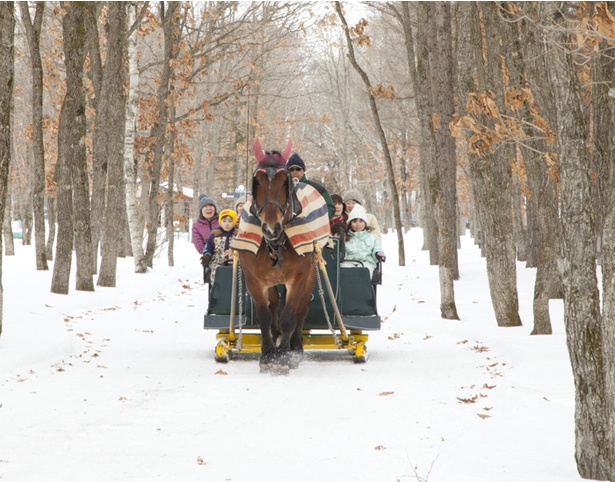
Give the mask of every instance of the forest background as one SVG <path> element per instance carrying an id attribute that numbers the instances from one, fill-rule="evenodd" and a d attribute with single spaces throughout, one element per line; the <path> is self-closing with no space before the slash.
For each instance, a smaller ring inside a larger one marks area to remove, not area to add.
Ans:
<path id="1" fill-rule="evenodd" d="M 365 194 L 367 208 L 398 235 L 399 265 L 405 265 L 403 232 L 418 222 L 423 228 L 431 263 L 439 265 L 442 318 L 457 319 L 453 282 L 459 277 L 457 254 L 460 226 L 467 224 L 485 256 L 492 304 L 499 327 L 520 325 L 515 259 L 536 270 L 533 335 L 551 334 L 548 299 L 564 298 L 567 337 L 576 390 L 576 460 L 580 475 L 592 479 L 615 481 L 615 210 L 614 62 L 615 20 L 612 3 L 562 2 L 312 2 L 1 2 L 0 7 L 0 213 L 3 217 L 3 251 L 9 257 L 15 245 L 14 222 L 19 221 L 21 242 L 35 244 L 37 270 L 46 270 L 53 259 L 52 293 L 68 294 L 74 254 L 76 261 L 76 290 L 95 291 L 95 285 L 115 287 L 118 256 L 133 256 L 137 273 L 146 273 L 165 250 L 172 266 L 174 233 L 187 230 L 197 213 L 197 194 L 206 193 L 222 207 L 232 207 L 251 181 L 251 143 L 258 137 L 266 148 L 281 148 L 289 137 L 307 164 L 307 175 L 336 194 L 355 187 Z"/>

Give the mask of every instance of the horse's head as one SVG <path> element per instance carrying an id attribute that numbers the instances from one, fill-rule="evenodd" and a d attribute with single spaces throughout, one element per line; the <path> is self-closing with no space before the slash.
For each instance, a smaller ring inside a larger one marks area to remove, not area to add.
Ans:
<path id="1" fill-rule="evenodd" d="M 264 152 L 257 138 L 254 143 L 253 150 L 255 156 L 258 161 L 258 166 L 253 176 L 251 212 L 260 221 L 265 241 L 278 241 L 283 231 L 284 223 L 288 221 L 291 198 L 292 183 L 286 165 L 293 144 L 290 139 L 285 149 L 281 152 L 276 151 Z"/>

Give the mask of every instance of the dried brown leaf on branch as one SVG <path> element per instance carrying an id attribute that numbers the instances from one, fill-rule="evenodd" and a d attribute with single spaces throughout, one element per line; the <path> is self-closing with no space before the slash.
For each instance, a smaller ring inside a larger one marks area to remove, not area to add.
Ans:
<path id="1" fill-rule="evenodd" d="M 594 14 L 592 19 L 592 23 L 595 29 L 600 35 L 614 40 L 608 42 L 612 44 L 615 39 L 615 17 L 609 12 L 607 2 L 597 2 L 595 5 Z"/>
<path id="2" fill-rule="evenodd" d="M 353 42 L 360 46 L 364 46 L 371 47 L 371 40 L 365 31 L 368 24 L 367 20 L 362 18 L 354 27 L 350 27 L 349 30 Z"/>
<path id="3" fill-rule="evenodd" d="M 514 87 L 508 87 L 505 92 L 505 105 L 515 112 L 520 110 L 523 106 L 527 98 L 527 89 L 521 89 Z"/>
<path id="4" fill-rule="evenodd" d="M 502 140 L 501 135 L 494 131 L 484 126 L 479 126 L 479 132 L 470 138 L 469 143 L 469 151 L 481 156 L 485 154 L 494 146 L 498 145 Z"/>
<path id="5" fill-rule="evenodd" d="M 370 86 L 370 94 L 375 98 L 382 98 L 392 100 L 396 98 L 394 86 L 390 85 L 385 88 L 381 83 L 376 87 Z"/>
<path id="6" fill-rule="evenodd" d="M 449 124 L 449 128 L 453 137 L 457 138 L 461 138 L 464 128 L 471 128 L 474 132 L 478 132 L 477 124 L 475 120 L 470 116 L 460 116 L 459 114 L 455 113 L 450 123 Z"/>
<path id="7" fill-rule="evenodd" d="M 500 113 L 495 101 L 496 97 L 494 92 L 490 90 L 486 90 L 485 92 L 479 93 L 470 93 L 466 108 L 467 112 L 476 115 L 487 115 L 488 118 L 492 118 L 499 117 Z"/>
<path id="8" fill-rule="evenodd" d="M 545 154 L 545 158 L 548 167 L 547 171 L 550 178 L 555 180 L 559 183 L 559 165 L 558 156 L 556 153 L 547 152 Z"/>

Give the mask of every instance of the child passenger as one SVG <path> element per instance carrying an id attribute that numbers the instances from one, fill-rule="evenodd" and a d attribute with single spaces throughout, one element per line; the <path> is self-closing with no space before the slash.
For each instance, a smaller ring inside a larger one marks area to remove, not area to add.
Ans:
<path id="1" fill-rule="evenodd" d="M 347 216 L 346 209 L 345 205 L 341 196 L 337 194 L 333 194 L 331 197 L 335 207 L 335 211 L 333 216 L 330 220 L 330 226 L 333 236 L 339 235 L 340 232 L 345 232 L 347 228 Z"/>
<path id="2" fill-rule="evenodd" d="M 385 261 L 385 256 L 381 249 L 381 245 L 377 235 L 369 231 L 368 226 L 366 221 L 367 217 L 365 210 L 360 204 L 356 204 L 348 215 L 348 232 L 345 239 L 345 258 L 347 261 L 342 262 L 341 267 L 363 266 L 368 268 L 370 273 L 370 278 L 377 264 L 378 260 Z"/>
<path id="3" fill-rule="evenodd" d="M 224 209 L 220 214 L 218 219 L 220 227 L 212 231 L 204 248 L 202 260 L 205 271 L 205 277 L 204 281 L 212 286 L 214 282 L 216 268 L 222 265 L 228 265 L 232 258 L 232 252 L 230 245 L 237 232 L 236 226 L 237 214 L 234 210 L 228 209 Z"/>

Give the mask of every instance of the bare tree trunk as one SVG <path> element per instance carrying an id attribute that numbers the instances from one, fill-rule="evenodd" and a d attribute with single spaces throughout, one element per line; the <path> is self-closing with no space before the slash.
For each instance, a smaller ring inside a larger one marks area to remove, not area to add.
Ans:
<path id="1" fill-rule="evenodd" d="M 30 55 L 32 78 L 32 146 L 34 159 L 33 188 L 33 202 L 35 241 L 36 262 L 37 270 L 48 270 L 45 242 L 45 228 L 44 209 L 45 187 L 46 188 L 43 130 L 43 73 L 40 49 L 40 38 L 45 2 L 37 2 L 34 22 L 32 22 L 29 10 L 28 2 L 20 2 L 22 18 L 26 33 Z"/>
<path id="2" fill-rule="evenodd" d="M 558 28 L 554 39 L 559 45 L 551 49 L 547 61 L 548 71 L 554 93 L 557 121 L 557 147 L 559 160 L 561 185 L 561 211 L 564 259 L 564 312 L 568 346 L 575 385 L 575 456 L 579 473 L 584 479 L 609 480 L 613 447 L 609 438 L 606 412 L 605 367 L 599 296 L 596 273 L 595 216 L 592 205 L 589 154 L 584 117 L 581 106 L 579 82 L 572 53 L 563 49 L 576 49 L 576 43 L 573 39 L 574 33 L 566 30 L 567 24 L 564 14 L 555 2 L 547 2 L 549 28 Z"/>
<path id="3" fill-rule="evenodd" d="M 134 155 L 135 127 L 138 99 L 139 76 L 137 59 L 136 30 L 128 38 L 127 52 L 129 79 L 128 99 L 126 109 L 125 139 L 124 154 L 124 169 L 126 192 L 126 207 L 129 229 L 130 240 L 136 273 L 146 273 L 147 267 L 144 259 L 143 240 L 143 229 L 139 219 L 139 212 L 137 199 L 136 166 Z M 128 5 L 128 24 L 132 25 L 136 17 L 134 5 Z"/>
<path id="4" fill-rule="evenodd" d="M 55 191 L 53 197 L 49 196 L 47 199 L 47 205 L 48 223 L 49 231 L 47 240 L 46 245 L 46 254 L 47 260 L 52 261 L 53 259 L 53 248 L 55 243 L 56 231 L 57 213 L 56 208 L 56 204 Z"/>
<path id="5" fill-rule="evenodd" d="M 5 256 L 14 256 L 15 252 L 14 239 L 12 225 L 12 198 L 10 188 L 10 177 L 9 175 L 8 184 L 6 190 L 5 212 L 4 216 L 3 225 L 3 234 L 5 246 L 4 252 Z"/>
<path id="6" fill-rule="evenodd" d="M 101 140 L 106 147 L 107 176 L 108 192 L 102 234 L 101 265 L 97 285 L 108 287 L 116 287 L 117 259 L 121 236 L 117 233 L 125 227 L 123 222 L 126 203 L 124 187 L 124 146 L 126 99 L 124 86 L 125 80 L 125 72 L 123 64 L 124 41 L 126 29 L 126 2 L 111 2 L 109 8 L 108 22 L 109 33 L 101 93 L 96 120 L 96 128 L 101 130 Z"/>
<path id="7" fill-rule="evenodd" d="M 6 204 L 11 155 L 11 111 L 14 76 L 14 31 L 15 27 L 14 6 L 12 2 L 0 2 L 0 9 L 0 219 L 4 219 Z M 0 255 L 0 337 L 2 333 L 3 311 L 2 261 L 2 256 Z M 0 253 L 2 252 L 2 236 L 0 236 Z"/>
<path id="8" fill-rule="evenodd" d="M 343 26 L 346 38 L 350 62 L 361 78 L 368 92 L 370 106 L 373 118 L 385 159 L 385 164 L 387 168 L 387 177 L 393 193 L 393 204 L 395 219 L 395 226 L 398 238 L 399 262 L 399 266 L 405 266 L 405 252 L 399 202 L 399 194 L 395 178 L 395 172 L 386 137 L 382 125 L 376 101 L 368 75 L 360 66 L 355 57 L 353 44 L 350 35 L 348 26 L 339 2 L 335 1 L 335 7 Z"/>
<path id="9" fill-rule="evenodd" d="M 167 241 L 168 266 L 174 266 L 174 202 L 175 180 L 175 164 L 174 149 L 176 136 L 175 121 L 175 104 L 174 99 L 171 99 L 169 110 L 169 123 L 172 128 L 169 137 L 168 146 L 165 155 L 167 159 L 169 172 L 168 177 L 167 193 L 165 215 L 165 222 Z"/>
<path id="10" fill-rule="evenodd" d="M 419 7 L 419 19 L 426 20 L 423 26 L 419 21 L 419 30 L 425 28 L 432 42 L 432 48 L 429 54 L 428 80 L 431 87 L 431 119 L 430 128 L 435 148 L 434 157 L 429 164 L 427 182 L 433 198 L 437 233 L 438 259 L 441 298 L 440 307 L 442 317 L 446 319 L 459 319 L 454 298 L 454 280 L 458 275 L 456 250 L 457 246 L 456 233 L 456 156 L 455 141 L 451 134 L 449 127 L 454 109 L 452 59 L 452 43 L 450 5 L 445 2 L 420 2 Z"/>
<path id="11" fill-rule="evenodd" d="M 592 85 L 593 107 L 593 155 L 598 171 L 598 179 L 602 225 L 601 240 L 602 296 L 602 341 L 604 356 L 605 400 L 607 441 L 609 470 L 609 480 L 615 480 L 615 454 L 613 450 L 615 442 L 615 282 L 615 210 L 615 141 L 613 134 L 615 127 L 615 101 L 608 94 L 614 89 L 615 69 L 615 49 L 603 40 L 599 46 L 599 56 L 594 60 Z M 615 14 L 615 9 L 612 3 L 608 3 L 603 5 L 608 9 L 605 13 Z"/>
<path id="12" fill-rule="evenodd" d="M 492 144 L 479 138 L 475 139 L 470 150 L 470 168 L 471 182 L 483 238 L 491 297 L 498 326 L 504 327 L 521 325 L 516 280 L 516 259 L 514 245 L 510 188 L 512 181 L 510 159 L 501 154 L 506 152 L 505 146 Z M 502 74 L 500 67 L 498 5 L 491 2 L 469 2 L 458 4 L 458 49 L 469 54 L 468 59 L 473 59 L 473 64 L 460 63 L 458 84 L 460 95 L 460 107 L 466 105 L 468 92 L 478 97 L 480 102 L 497 104 L 499 94 L 499 112 L 503 112 L 501 100 L 503 96 Z M 479 125 L 483 125 L 490 130 L 494 130 L 495 119 L 492 112 L 484 109 L 474 114 Z"/>
<path id="13" fill-rule="evenodd" d="M 434 211 L 434 206 L 427 176 L 427 172 L 430 164 L 435 157 L 433 140 L 430 135 L 431 112 L 428 74 L 429 60 L 429 49 L 426 41 L 422 41 L 422 37 L 417 37 L 416 54 L 413 38 L 411 16 L 408 2 L 400 2 L 402 11 L 400 15 L 404 33 L 405 44 L 409 70 L 415 96 L 415 106 L 419 120 L 420 132 L 418 137 L 419 141 L 418 147 L 420 163 L 419 171 L 420 181 L 421 214 L 424 240 L 423 249 L 429 250 L 431 265 L 438 265 L 438 236 Z M 419 28 L 420 32 L 425 31 Z"/>
<path id="14" fill-rule="evenodd" d="M 87 45 L 90 63 L 89 74 L 93 85 L 94 95 L 93 104 L 96 112 L 95 117 L 95 127 L 92 134 L 92 148 L 93 152 L 92 173 L 91 220 L 92 252 L 93 274 L 98 273 L 98 259 L 99 247 L 104 220 L 107 191 L 107 175 L 108 165 L 106 157 L 107 148 L 104 129 L 99 129 L 99 110 L 105 108 L 102 97 L 104 70 L 101 52 L 98 24 L 98 14 L 100 3 L 96 2 L 87 2 L 87 8 L 85 14 L 87 33 Z"/>
<path id="15" fill-rule="evenodd" d="M 51 291 L 60 294 L 68 294 L 74 232 L 77 257 L 77 271 L 76 290 L 94 291 L 92 272 L 92 251 L 89 218 L 90 214 L 85 145 L 85 94 L 83 84 L 85 31 L 83 2 L 62 2 L 66 13 L 63 20 L 64 54 L 65 58 L 67 82 L 67 91 L 61 108 L 58 138 L 57 192 L 58 222 L 58 239 L 52 280 Z M 74 200 L 71 192 L 74 187 Z"/>
<path id="16" fill-rule="evenodd" d="M 158 202 L 158 194 L 160 187 L 160 180 L 164 149 L 166 142 L 166 131 L 168 120 L 168 107 L 167 102 L 170 90 L 170 82 L 173 70 L 172 62 L 175 57 L 175 47 L 179 34 L 176 23 L 176 13 L 180 4 L 174 1 L 167 4 L 166 10 L 162 8 L 161 13 L 164 36 L 164 52 L 163 71 L 157 94 L 157 104 L 159 117 L 152 130 L 153 146 L 150 154 L 152 161 L 149 171 L 150 183 L 148 206 L 148 223 L 147 230 L 148 234 L 145 255 L 146 266 L 152 267 L 154 255 L 156 251 L 160 209 Z"/>
<path id="17" fill-rule="evenodd" d="M 517 175 L 513 174 L 512 179 L 513 183 L 512 187 L 513 225 L 513 229 L 515 242 L 515 246 L 517 254 L 517 260 L 523 262 L 527 261 L 527 235 L 526 237 L 527 230 L 523 215 L 523 196 L 521 192 L 521 184 Z"/>

